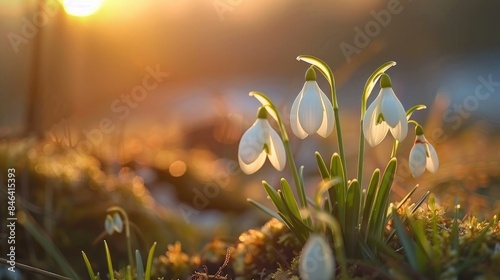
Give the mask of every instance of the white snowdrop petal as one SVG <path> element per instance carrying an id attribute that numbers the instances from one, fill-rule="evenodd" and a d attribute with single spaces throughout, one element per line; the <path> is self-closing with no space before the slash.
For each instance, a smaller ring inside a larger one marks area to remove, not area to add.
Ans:
<path id="1" fill-rule="evenodd" d="M 408 129 L 408 124 L 405 119 L 405 121 L 404 122 L 400 122 L 393 128 L 389 127 L 390 131 L 394 138 L 400 142 L 402 142 L 406 137 Z"/>
<path id="2" fill-rule="evenodd" d="M 409 167 L 412 174 L 415 178 L 420 176 L 424 173 L 426 166 L 427 159 L 426 154 L 426 149 L 425 144 L 421 143 L 416 143 L 410 152 L 409 159 Z"/>
<path id="3" fill-rule="evenodd" d="M 323 116 L 321 99 L 318 94 L 315 90 L 314 85 L 315 81 L 306 81 L 303 90 L 303 95 L 301 100 L 298 106 L 298 116 L 299 122 L 304 131 L 309 134 L 313 134 L 317 132 L 321 125 Z"/>
<path id="4" fill-rule="evenodd" d="M 257 119 L 253 125 L 242 135 L 239 145 L 238 150 L 238 155 L 242 162 L 249 164 L 255 161 L 264 151 L 264 145 L 266 140 L 268 136 L 268 132 L 263 129 L 263 122 L 267 122 L 267 120 L 261 119 Z"/>
<path id="5" fill-rule="evenodd" d="M 121 217 L 118 213 L 115 212 L 114 217 L 113 215 L 114 230 L 119 233 L 121 233 L 123 229 L 123 223 Z"/>
<path id="6" fill-rule="evenodd" d="M 382 95 L 381 102 L 380 106 L 381 106 L 380 110 L 384 117 L 384 119 L 390 127 L 394 127 L 401 121 L 399 117 L 400 117 L 399 110 L 402 106 L 391 88 L 382 88 L 380 94 Z"/>
<path id="7" fill-rule="evenodd" d="M 379 110 L 378 106 L 380 102 L 380 94 L 368 108 L 365 114 L 363 122 L 363 132 L 367 141 L 371 147 L 378 145 L 385 137 L 389 128 L 387 124 L 384 122 L 377 124 L 377 119 L 379 114 Z"/>
<path id="8" fill-rule="evenodd" d="M 438 156 L 434 147 L 429 143 L 428 145 L 428 149 L 430 154 L 430 157 L 427 158 L 426 165 L 427 170 L 428 170 L 433 173 L 434 173 L 438 170 L 439 166 L 439 161 Z"/>
<path id="9" fill-rule="evenodd" d="M 266 157 L 266 153 L 263 151 L 255 160 L 255 161 L 248 163 L 248 164 L 244 162 L 240 156 L 241 155 L 238 155 L 238 159 L 240 167 L 243 172 L 248 175 L 252 174 L 259 170 L 263 165 L 265 161 Z"/>
<path id="10" fill-rule="evenodd" d="M 300 93 L 293 102 L 290 115 L 290 125 L 294 134 L 301 139 L 305 139 L 308 135 L 302 128 L 298 119 L 298 106 L 302 98 L 302 93 Z"/>
<path id="11" fill-rule="evenodd" d="M 317 132 L 319 135 L 325 138 L 330 135 L 334 127 L 334 123 L 335 121 L 332 103 L 330 101 L 327 97 L 321 90 L 317 84 L 316 85 L 317 89 L 323 105 L 323 118 L 322 123 L 320 127 Z"/>
<path id="12" fill-rule="evenodd" d="M 310 280 L 314 280 L 335 279 L 335 260 L 331 248 L 323 235 L 316 234 L 312 234 L 306 243 L 301 253 L 299 263 L 299 271 L 301 279 Z"/>
<path id="13" fill-rule="evenodd" d="M 277 132 L 272 129 L 270 129 L 268 146 L 269 148 L 269 152 L 268 157 L 271 163 L 277 170 L 282 171 L 284 168 L 286 164 L 286 155 L 284 146 L 282 141 Z"/>
<path id="14" fill-rule="evenodd" d="M 105 224 L 105 229 L 108 235 L 112 235 L 114 232 L 114 225 L 113 218 L 109 215 L 107 215 L 105 221 L 104 226 Z"/>

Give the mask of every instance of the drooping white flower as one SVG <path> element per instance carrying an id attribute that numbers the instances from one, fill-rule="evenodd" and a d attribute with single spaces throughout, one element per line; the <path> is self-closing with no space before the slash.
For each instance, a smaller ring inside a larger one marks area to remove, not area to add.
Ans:
<path id="1" fill-rule="evenodd" d="M 316 75 L 313 68 L 309 68 L 307 71 L 305 84 L 293 103 L 291 110 L 290 123 L 293 133 L 299 138 L 303 139 L 311 134 L 317 133 L 323 137 L 327 137 L 332 132 L 334 125 L 334 116 L 332 104 L 319 87 L 316 81 Z"/>
<path id="2" fill-rule="evenodd" d="M 378 96 L 368 108 L 363 119 L 363 132 L 366 140 L 372 147 L 378 145 L 385 137 L 389 129 L 396 140 L 401 141 L 406 137 L 408 126 L 406 115 L 404 108 L 392 89 L 392 85 L 389 77 L 384 73 L 381 77 L 381 89 Z"/>
<path id="3" fill-rule="evenodd" d="M 301 279 L 312 280 L 335 279 L 335 260 L 330 246 L 324 236 L 317 234 L 312 234 L 306 243 L 301 253 L 299 263 L 299 270 Z"/>
<path id="4" fill-rule="evenodd" d="M 436 172 L 439 166 L 439 161 L 437 153 L 432 144 L 429 143 L 426 138 L 423 134 L 423 130 L 421 126 L 417 126 L 416 131 L 416 138 L 415 143 L 413 147 L 410 152 L 409 159 L 409 167 L 413 177 L 418 177 L 422 175 L 426 169 L 434 174 Z"/>
<path id="5" fill-rule="evenodd" d="M 115 232 L 121 233 L 123 229 L 123 223 L 120 215 L 119 215 L 116 211 L 113 216 L 112 218 L 112 216 L 108 214 L 106 217 L 105 222 L 105 229 L 108 234 L 108 235 L 112 235 Z"/>
<path id="6" fill-rule="evenodd" d="M 258 113 L 257 119 L 254 123 L 243 135 L 240 141 L 238 151 L 238 161 L 243 172 L 247 174 L 252 174 L 261 168 L 265 161 L 266 156 L 274 167 L 279 171 L 283 170 L 286 163 L 286 156 L 283 143 L 277 132 L 272 129 L 267 119 L 267 112 L 264 107 L 260 107 Z"/>

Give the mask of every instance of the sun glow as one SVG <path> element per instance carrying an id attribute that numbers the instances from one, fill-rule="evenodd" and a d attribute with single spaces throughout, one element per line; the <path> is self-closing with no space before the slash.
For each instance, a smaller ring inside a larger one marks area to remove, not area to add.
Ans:
<path id="1" fill-rule="evenodd" d="M 102 4 L 103 4 L 104 0 L 63 0 L 63 5 L 65 10 L 67 14 L 74 16 L 81 17 L 89 16 L 93 14 L 98 11 Z"/>

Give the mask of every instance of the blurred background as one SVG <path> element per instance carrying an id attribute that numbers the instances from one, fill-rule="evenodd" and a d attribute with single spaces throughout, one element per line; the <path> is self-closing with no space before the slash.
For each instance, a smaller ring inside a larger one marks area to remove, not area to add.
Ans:
<path id="1" fill-rule="evenodd" d="M 342 128 L 348 143 L 357 143 L 347 147 L 348 173 L 353 178 L 356 170 L 360 97 L 367 77 L 382 63 L 393 59 L 399 64 L 389 70 L 394 89 L 406 109 L 418 103 L 429 107 L 414 114 L 414 118 L 423 124 L 429 141 L 436 147 L 441 161 L 440 171 L 414 180 L 408 172 L 407 155 L 413 144 L 413 129 L 399 151 L 400 166 L 394 186 L 394 199 L 398 200 L 417 183 L 421 185 L 420 195 L 427 190 L 435 192 L 439 201 L 451 208 L 457 199 L 465 210 L 480 216 L 498 213 L 500 193 L 500 113 L 500 38 L 498 34 L 500 2 L 492 0 L 464 1 L 398 0 L 332 1 L 239 0 L 182 1 L 178 0 L 92 0 L 10 0 L 0 2 L 0 130 L 3 171 L 9 166 L 18 166 L 21 178 L 17 191 L 25 199 L 21 211 L 32 216 L 44 230 L 65 241 L 57 246 L 70 248 L 71 232 L 88 224 L 88 237 L 81 240 L 76 249 L 88 248 L 101 231 L 107 206 L 121 205 L 139 219 L 148 213 L 152 219 L 140 229 L 177 219 L 177 235 L 168 227 L 145 237 L 150 243 L 170 232 L 163 245 L 184 237 L 188 248 L 195 251 L 203 242 L 217 235 L 230 240 L 240 232 L 268 219 L 246 203 L 247 196 L 265 203 L 265 194 L 260 182 L 264 179 L 277 186 L 281 177 L 292 178 L 289 172 L 278 173 L 267 165 L 254 175 L 244 177 L 237 164 L 237 147 L 240 136 L 253 123 L 259 103 L 247 94 L 253 90 L 264 92 L 274 100 L 286 121 L 294 99 L 302 87 L 307 64 L 296 60 L 297 55 L 308 54 L 320 57 L 332 67 L 336 80 Z M 302 142 L 293 136 L 292 144 L 298 165 L 304 165 L 310 192 L 320 182 L 312 153 L 318 149 L 326 159 L 336 150 L 335 134 L 325 139 L 313 135 Z M 365 177 L 375 168 L 384 168 L 389 158 L 391 143 L 387 138 L 379 147 L 366 150 Z M 27 241 L 22 258 L 33 260 L 36 246 Z M 204 234 L 194 230 L 196 238 L 185 237 L 186 226 L 203 227 Z M 328 92 L 327 81 L 318 79 L 323 91 Z M 95 250 L 96 256 L 103 253 L 99 244 Z"/>

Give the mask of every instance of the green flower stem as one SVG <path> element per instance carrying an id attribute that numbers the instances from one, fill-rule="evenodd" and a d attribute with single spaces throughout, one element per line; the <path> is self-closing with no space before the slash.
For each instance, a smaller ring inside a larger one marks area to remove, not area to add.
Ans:
<path id="1" fill-rule="evenodd" d="M 303 182 L 299 175 L 299 173 L 295 163 L 288 136 L 284 124 L 281 119 L 280 115 L 276 107 L 268 97 L 264 94 L 256 91 L 252 91 L 249 95 L 254 97 L 258 99 L 267 110 L 270 115 L 275 119 L 278 124 L 280 131 L 286 154 L 288 164 L 289 164 L 293 177 L 298 196 L 299 196 L 300 204 L 301 208 L 307 208 L 307 201 Z M 308 225 L 312 224 L 310 217 L 307 220 Z"/>
<path id="2" fill-rule="evenodd" d="M 120 213 L 124 218 L 125 224 L 125 231 L 127 242 L 127 248 L 128 252 L 129 264 L 133 267 L 134 265 L 132 251 L 131 244 L 130 225 L 127 213 L 124 209 L 118 206 L 113 206 L 107 209 L 107 213 L 115 212 L 115 211 Z"/>
<path id="3" fill-rule="evenodd" d="M 363 128 L 364 118 L 367 108 L 367 101 L 376 83 L 382 74 L 397 63 L 393 61 L 390 61 L 385 63 L 378 68 L 371 74 L 366 83 L 363 91 L 363 95 L 361 101 L 360 131 L 359 149 L 358 164 L 358 182 L 362 188 L 362 182 L 364 162 L 364 156 L 365 142 Z"/>
<path id="4" fill-rule="evenodd" d="M 301 60 L 308 63 L 312 65 L 321 72 L 328 82 L 330 86 L 332 99 L 332 103 L 334 112 L 335 123 L 337 138 L 338 147 L 339 153 L 343 167 L 344 186 L 347 190 L 347 168 L 344 149 L 343 140 L 338 109 L 339 109 L 337 99 L 336 89 L 335 84 L 335 80 L 331 69 L 325 62 L 318 58 L 313 56 L 307 55 L 301 55 L 297 57 L 297 60 Z M 346 189 L 344 193 L 347 193 Z"/>

